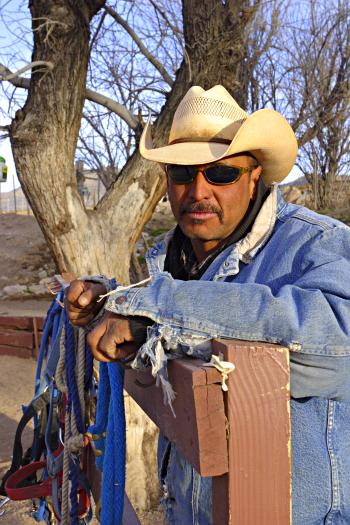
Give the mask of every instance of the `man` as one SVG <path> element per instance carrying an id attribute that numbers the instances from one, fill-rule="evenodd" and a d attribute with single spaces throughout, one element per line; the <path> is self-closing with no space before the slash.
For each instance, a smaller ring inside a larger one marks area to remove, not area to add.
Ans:
<path id="1" fill-rule="evenodd" d="M 133 366 L 141 366 L 146 356 L 151 364 L 163 362 L 159 373 L 163 387 L 171 403 L 171 390 L 166 373 L 166 359 L 169 352 L 209 357 L 208 338 L 221 337 L 272 342 L 288 346 L 291 352 L 292 429 L 293 449 L 293 525 L 350 524 L 350 336 L 350 229 L 340 222 L 283 201 L 275 183 L 282 181 L 293 167 L 297 153 L 296 139 L 287 121 L 276 111 L 265 109 L 248 116 L 221 85 L 207 91 L 193 86 L 181 102 L 174 116 L 168 145 L 154 150 L 148 123 L 140 140 L 140 152 L 146 158 L 163 164 L 167 177 L 169 201 L 179 226 L 148 254 L 147 261 L 152 282 L 149 286 L 113 292 L 105 304 L 106 314 L 90 335 L 90 342 L 96 358 L 102 361 L 124 359 L 136 355 Z M 168 523 L 182 525 L 211 523 L 211 480 L 198 475 L 174 446 L 162 437 L 159 451 L 161 480 L 165 493 Z M 72 322 L 83 325 L 92 320 L 99 309 L 95 299 L 109 286 L 77 280 L 71 287 L 67 298 Z M 140 330 L 141 325 L 151 325 L 146 339 L 145 331 Z"/>

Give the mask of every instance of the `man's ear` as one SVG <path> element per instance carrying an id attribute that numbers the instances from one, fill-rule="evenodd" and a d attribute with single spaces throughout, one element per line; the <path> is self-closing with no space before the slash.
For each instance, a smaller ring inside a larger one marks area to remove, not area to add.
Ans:
<path id="1" fill-rule="evenodd" d="M 260 178 L 262 174 L 262 166 L 259 165 L 251 172 L 250 177 L 250 196 L 251 200 L 255 200 L 256 196 L 257 186 Z"/>

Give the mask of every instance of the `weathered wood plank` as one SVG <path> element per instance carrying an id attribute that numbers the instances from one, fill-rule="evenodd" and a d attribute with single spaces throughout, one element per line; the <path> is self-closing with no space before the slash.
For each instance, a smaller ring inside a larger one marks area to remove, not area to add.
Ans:
<path id="1" fill-rule="evenodd" d="M 221 353 L 225 360 L 235 363 L 236 369 L 229 375 L 227 399 L 227 414 L 229 425 L 229 474 L 214 480 L 214 524 L 253 525 L 291 525 L 291 437 L 289 403 L 290 396 L 289 379 L 289 354 L 287 349 L 270 344 L 233 341 L 213 341 L 213 349 L 216 354 Z M 228 505 L 226 519 L 222 513 L 222 498 L 226 489 L 228 496 Z"/>
<path id="2" fill-rule="evenodd" d="M 32 349 L 34 345 L 33 334 L 34 333 L 22 330 L 5 330 L 0 327 L 0 345 L 6 345 L 11 346 L 28 348 Z"/>
<path id="3" fill-rule="evenodd" d="M 0 316 L 0 326 L 3 327 L 24 330 L 31 330 L 33 325 L 32 322 L 32 318 L 30 317 L 20 317 L 4 316 Z"/>

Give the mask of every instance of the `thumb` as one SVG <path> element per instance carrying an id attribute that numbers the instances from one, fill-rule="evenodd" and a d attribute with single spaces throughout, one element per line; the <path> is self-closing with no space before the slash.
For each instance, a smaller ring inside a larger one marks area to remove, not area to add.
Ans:
<path id="1" fill-rule="evenodd" d="M 98 283 L 90 283 L 84 282 L 84 291 L 80 296 L 78 300 L 78 304 L 83 307 L 85 307 L 96 301 L 100 295 L 103 295 L 106 291 L 105 287 Z"/>

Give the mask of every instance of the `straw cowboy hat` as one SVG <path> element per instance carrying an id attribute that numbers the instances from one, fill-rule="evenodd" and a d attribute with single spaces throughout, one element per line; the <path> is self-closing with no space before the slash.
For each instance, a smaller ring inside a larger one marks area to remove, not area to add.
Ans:
<path id="1" fill-rule="evenodd" d="M 166 164 L 199 165 L 214 162 L 228 156 L 242 152 L 251 152 L 261 165 L 263 169 L 262 176 L 266 184 L 282 181 L 288 174 L 292 168 L 296 159 L 298 149 L 296 137 L 291 127 L 285 118 L 279 113 L 271 109 L 265 109 L 259 110 L 249 115 L 242 109 L 223 86 L 217 85 L 206 91 L 198 86 L 191 87 L 180 103 L 174 115 L 170 133 L 168 145 L 154 149 L 151 136 L 151 125 L 149 120 L 140 139 L 140 153 L 144 158 Z"/>

